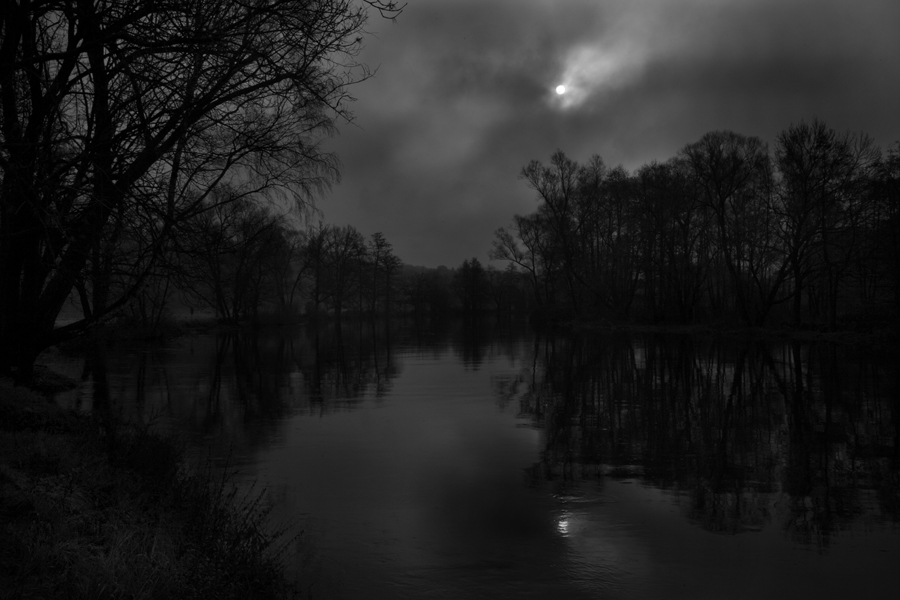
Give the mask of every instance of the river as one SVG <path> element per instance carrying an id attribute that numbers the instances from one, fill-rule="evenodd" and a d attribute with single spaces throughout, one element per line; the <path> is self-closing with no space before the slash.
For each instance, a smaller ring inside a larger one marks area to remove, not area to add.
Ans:
<path id="1" fill-rule="evenodd" d="M 304 583 L 313 598 L 420 599 L 495 598 L 896 598 L 900 552 L 900 379 L 897 351 L 819 342 L 727 340 L 714 336 L 539 333 L 523 325 L 451 322 L 421 325 L 403 322 L 196 334 L 159 344 L 113 343 L 80 355 L 53 353 L 42 361 L 82 382 L 56 401 L 83 411 L 103 410 L 173 432 L 184 439 L 192 456 L 230 464 L 268 490 L 277 520 L 301 530 Z"/>

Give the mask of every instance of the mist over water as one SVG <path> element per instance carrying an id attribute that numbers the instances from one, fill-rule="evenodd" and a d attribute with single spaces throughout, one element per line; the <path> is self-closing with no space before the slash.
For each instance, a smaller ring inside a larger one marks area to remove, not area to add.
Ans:
<path id="1" fill-rule="evenodd" d="M 351 324 L 189 336 L 160 345 L 125 345 L 92 350 L 85 359 L 57 354 L 44 361 L 84 380 L 78 389 L 57 399 L 60 403 L 154 424 L 186 437 L 193 456 L 236 464 L 245 479 L 265 485 L 276 504 L 276 518 L 302 527 L 314 555 L 307 579 L 314 597 L 364 598 L 797 598 L 894 597 L 900 544 L 900 400 L 896 353 L 847 345 L 660 335 L 538 333 L 519 324 Z"/>

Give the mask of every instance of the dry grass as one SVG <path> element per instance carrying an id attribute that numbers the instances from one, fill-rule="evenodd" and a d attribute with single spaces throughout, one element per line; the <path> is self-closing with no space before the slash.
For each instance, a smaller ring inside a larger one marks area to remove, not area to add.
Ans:
<path id="1" fill-rule="evenodd" d="M 190 471 L 184 468 L 177 443 L 141 429 L 117 427 L 114 435 L 89 418 L 76 416 L 54 407 L 37 394 L 0 382 L 0 598 L 143 599 L 170 598 L 268 598 L 300 597 L 299 589 L 286 578 L 285 561 L 293 554 L 296 540 L 269 528 L 269 506 L 259 491 L 240 492 L 226 472 L 210 468 Z"/>

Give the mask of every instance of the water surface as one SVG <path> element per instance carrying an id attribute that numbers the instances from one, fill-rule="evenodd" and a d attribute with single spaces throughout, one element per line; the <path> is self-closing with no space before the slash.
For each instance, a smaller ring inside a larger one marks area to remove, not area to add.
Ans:
<path id="1" fill-rule="evenodd" d="M 366 324 L 189 336 L 159 346 L 121 345 L 92 351 L 86 360 L 58 355 L 47 360 L 83 379 L 79 389 L 57 400 L 87 410 L 104 410 L 175 431 L 189 439 L 193 454 L 238 465 L 244 478 L 266 485 L 275 503 L 277 518 L 298 524 L 315 552 L 306 582 L 313 597 L 366 598 L 895 598 L 900 542 L 898 357 L 895 352 L 821 343 L 751 342 L 685 336 L 536 333 L 523 326 L 485 324 Z"/>

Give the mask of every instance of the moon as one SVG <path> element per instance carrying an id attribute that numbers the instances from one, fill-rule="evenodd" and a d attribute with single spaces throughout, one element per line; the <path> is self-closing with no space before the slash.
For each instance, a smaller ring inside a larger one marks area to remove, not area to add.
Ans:
<path id="1" fill-rule="evenodd" d="M 556 93 L 559 95 L 563 95 L 566 91 L 566 87 L 563 85 L 558 85 L 555 89 Z"/>

